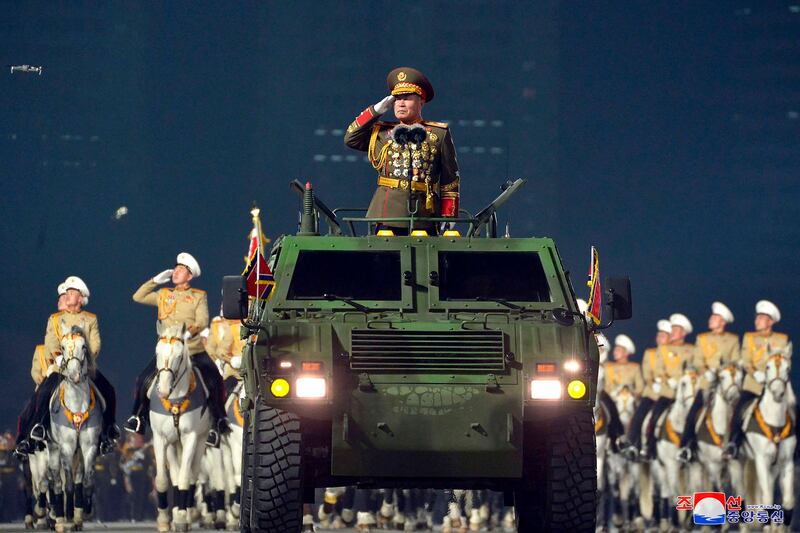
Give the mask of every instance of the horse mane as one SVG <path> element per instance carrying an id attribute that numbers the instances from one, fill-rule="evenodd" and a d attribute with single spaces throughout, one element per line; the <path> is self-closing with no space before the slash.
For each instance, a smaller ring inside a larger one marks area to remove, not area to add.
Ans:
<path id="1" fill-rule="evenodd" d="M 77 325 L 73 325 L 70 330 L 70 333 L 74 334 L 78 334 L 82 337 L 85 337 L 85 333 L 82 327 L 81 327 Z"/>

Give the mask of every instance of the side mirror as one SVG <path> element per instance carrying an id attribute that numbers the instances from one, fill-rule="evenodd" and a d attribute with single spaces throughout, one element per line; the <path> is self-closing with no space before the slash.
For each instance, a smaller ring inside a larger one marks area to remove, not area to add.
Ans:
<path id="1" fill-rule="evenodd" d="M 224 276 L 222 286 L 222 309 L 223 317 L 227 319 L 236 319 L 240 320 L 246 318 L 248 314 L 248 301 L 247 282 L 245 277 L 241 276 Z"/>
<path id="2" fill-rule="evenodd" d="M 614 278 L 610 277 L 605 279 L 605 302 L 606 310 L 612 318 L 612 322 L 615 320 L 626 320 L 632 318 L 632 310 L 631 287 L 629 278 L 625 277 L 621 278 Z"/>

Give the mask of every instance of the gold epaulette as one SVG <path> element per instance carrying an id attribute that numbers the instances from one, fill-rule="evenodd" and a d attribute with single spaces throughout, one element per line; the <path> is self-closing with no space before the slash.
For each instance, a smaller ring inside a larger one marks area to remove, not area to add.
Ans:
<path id="1" fill-rule="evenodd" d="M 785 341 L 788 341 L 788 335 L 783 333 L 773 332 L 773 336 L 774 334 L 776 337 Z"/>
<path id="2" fill-rule="evenodd" d="M 423 124 L 427 126 L 431 126 L 438 127 L 444 129 L 448 129 L 449 126 L 448 123 L 443 122 L 429 121 L 422 121 Z"/>
<path id="3" fill-rule="evenodd" d="M 64 311 L 59 311 L 50 315 L 50 318 L 56 318 L 61 316 L 66 312 Z"/>
<path id="4" fill-rule="evenodd" d="M 201 289 L 193 288 L 188 289 L 192 292 L 203 294 L 206 294 L 206 291 Z"/>
<path id="5" fill-rule="evenodd" d="M 87 317 L 92 318 L 96 318 L 96 314 L 84 310 L 83 312 Z"/>

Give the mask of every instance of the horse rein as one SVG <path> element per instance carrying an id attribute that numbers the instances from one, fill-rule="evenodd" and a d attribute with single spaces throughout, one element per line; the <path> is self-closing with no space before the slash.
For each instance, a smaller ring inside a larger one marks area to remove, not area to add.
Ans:
<path id="1" fill-rule="evenodd" d="M 169 397 L 172 393 L 176 385 L 186 372 L 186 368 L 182 369 L 180 374 L 176 375 L 174 371 L 170 367 L 173 352 L 172 348 L 169 354 L 164 361 L 164 366 L 157 371 L 157 376 L 163 372 L 169 373 L 172 377 L 170 388 L 167 396 Z M 176 337 L 160 337 L 158 342 L 164 342 L 173 345 L 177 343 L 181 343 L 181 351 L 178 356 L 179 358 L 183 358 L 183 350 L 185 346 L 180 338 Z"/>

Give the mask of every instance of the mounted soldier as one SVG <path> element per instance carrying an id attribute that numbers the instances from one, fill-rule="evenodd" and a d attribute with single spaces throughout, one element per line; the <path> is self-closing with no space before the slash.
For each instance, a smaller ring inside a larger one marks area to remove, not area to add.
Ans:
<path id="1" fill-rule="evenodd" d="M 158 320 L 166 327 L 177 325 L 186 326 L 186 344 L 194 366 L 199 369 L 209 392 L 209 408 L 212 419 L 212 429 L 209 434 L 208 443 L 214 446 L 219 446 L 219 435 L 229 431 L 224 409 L 225 393 L 221 377 L 216 367 L 205 350 L 200 333 L 209 325 L 207 293 L 203 290 L 190 287 L 190 282 L 201 275 L 200 265 L 192 255 L 184 252 L 177 255 L 175 268 L 163 271 L 144 283 L 133 295 L 133 300 L 138 303 L 158 307 Z M 139 376 L 136 383 L 133 412 L 125 424 L 125 430 L 142 434 L 146 433 L 147 415 L 149 409 L 148 390 L 155 375 L 157 358 L 153 357 Z M 174 288 L 158 287 L 170 281 L 174 284 Z"/>
<path id="2" fill-rule="evenodd" d="M 88 305 L 90 293 L 89 288 L 82 279 L 76 276 L 70 276 L 64 282 L 64 309 L 52 314 L 48 320 L 45 333 L 44 354 L 46 361 L 53 361 L 60 366 L 61 340 L 74 327 L 80 328 L 86 338 L 89 357 L 88 364 L 89 376 L 95 388 L 103 401 L 103 425 L 100 443 L 100 453 L 107 453 L 114 449 L 114 442 L 119 436 L 119 431 L 115 423 L 116 397 L 114 388 L 96 366 L 101 346 L 101 340 L 97 316 L 85 310 L 84 306 Z M 42 441 L 47 439 L 47 430 L 49 426 L 50 400 L 61 380 L 61 373 L 51 372 L 41 383 L 35 393 L 33 423 L 30 435 L 33 440 Z"/>
<path id="3" fill-rule="evenodd" d="M 425 217 L 457 217 L 459 210 L 459 173 L 454 143 L 447 123 L 422 120 L 422 108 L 434 98 L 434 90 L 428 79 L 419 70 L 402 66 L 391 71 L 386 79 L 390 94 L 377 103 L 365 109 L 348 127 L 343 141 L 348 147 L 365 152 L 378 175 L 378 187 L 370 203 L 367 218 Z M 386 220 L 378 228 L 391 228 L 396 235 L 404 234 L 409 226 L 406 222 Z M 399 122 L 381 122 L 380 117 L 392 108 Z M 433 227 L 420 227 L 433 232 Z"/>
<path id="4" fill-rule="evenodd" d="M 707 399 L 710 387 L 716 378 L 716 373 L 721 367 L 731 364 L 739 364 L 739 339 L 736 334 L 725 331 L 726 326 L 734 322 L 734 315 L 726 305 L 717 301 L 712 304 L 708 325 L 709 331 L 697 335 L 696 349 L 693 360 L 693 365 L 701 377 L 698 384 L 699 388 L 692 406 L 688 414 L 685 429 L 681 436 L 680 453 L 683 460 L 689 459 L 696 444 L 696 429 L 697 415 Z"/>

